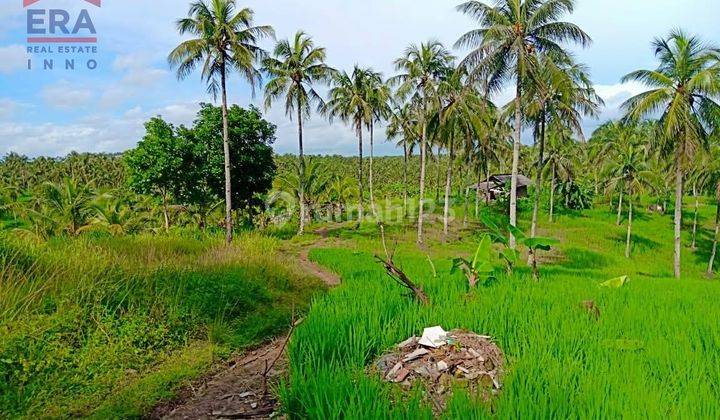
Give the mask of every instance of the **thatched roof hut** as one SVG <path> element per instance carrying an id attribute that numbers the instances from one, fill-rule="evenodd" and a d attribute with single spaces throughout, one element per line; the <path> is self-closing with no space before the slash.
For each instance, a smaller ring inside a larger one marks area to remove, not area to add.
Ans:
<path id="1" fill-rule="evenodd" d="M 495 199 L 498 195 L 509 192 L 512 175 L 510 174 L 497 174 L 490 177 L 488 182 L 483 182 L 469 186 L 468 188 L 472 190 L 478 190 L 490 196 L 490 199 Z M 528 194 L 528 186 L 530 186 L 532 182 L 529 178 L 522 174 L 518 174 L 518 190 L 517 188 L 518 197 L 526 197 Z"/>

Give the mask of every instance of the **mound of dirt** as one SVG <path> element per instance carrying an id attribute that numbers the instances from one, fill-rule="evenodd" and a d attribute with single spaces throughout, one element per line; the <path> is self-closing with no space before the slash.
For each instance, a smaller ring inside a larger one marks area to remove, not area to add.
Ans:
<path id="1" fill-rule="evenodd" d="M 502 387 L 502 380 L 504 359 L 501 349 L 492 341 L 491 337 L 460 330 L 453 330 L 443 335 L 440 339 L 433 342 L 413 336 L 397 345 L 395 350 L 380 357 L 374 366 L 385 381 L 398 384 L 405 389 L 410 389 L 415 382 L 419 381 L 427 388 L 429 398 L 437 411 L 444 411 L 446 399 L 454 387 L 465 388 L 473 395 L 479 395 L 487 401 L 499 392 Z"/>

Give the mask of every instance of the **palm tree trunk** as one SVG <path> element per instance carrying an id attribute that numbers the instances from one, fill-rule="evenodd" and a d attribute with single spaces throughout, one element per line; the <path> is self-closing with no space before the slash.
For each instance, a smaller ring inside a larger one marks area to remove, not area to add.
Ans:
<path id="1" fill-rule="evenodd" d="M 445 191 L 444 213 L 443 218 L 443 224 L 444 228 L 443 233 L 443 242 L 447 241 L 447 237 L 449 232 L 449 221 L 450 199 L 452 183 L 452 166 L 454 159 L 454 139 L 451 134 L 449 141 L 448 149 L 449 151 L 449 160 L 447 168 Z"/>
<path id="2" fill-rule="evenodd" d="M 370 132 L 370 150 L 369 183 L 369 189 L 371 210 L 374 218 L 377 219 L 377 212 L 374 198 L 373 177 L 373 171 L 374 163 L 373 165 L 374 153 L 374 123 L 375 122 L 371 121 L 369 126 Z"/>
<path id="3" fill-rule="evenodd" d="M 424 209 L 425 187 L 426 165 L 426 153 L 427 129 L 425 121 L 422 121 L 422 130 L 420 150 L 420 183 L 418 217 L 418 235 L 417 240 L 418 244 L 423 244 L 423 217 Z"/>
<path id="4" fill-rule="evenodd" d="M 633 206 L 632 197 L 629 197 L 628 202 L 629 202 L 628 223 L 627 231 L 626 246 L 625 257 L 630 259 L 631 249 L 631 236 L 632 232 L 633 212 Z"/>
<path id="5" fill-rule="evenodd" d="M 305 171 L 306 171 L 304 155 L 303 136 L 302 108 L 300 103 L 300 99 L 298 98 L 297 110 L 298 128 L 299 152 L 299 212 L 299 229 L 298 234 L 301 235 L 304 233 L 306 216 L 305 190 L 304 192 L 305 184 Z"/>
<path id="6" fill-rule="evenodd" d="M 545 133 L 545 117 L 543 111 L 541 123 L 539 145 L 539 156 L 537 165 L 535 195 L 532 220 L 531 229 L 531 237 L 535 237 L 537 232 L 540 197 L 542 182 L 542 172 L 544 164 L 544 155 Z"/>
<path id="7" fill-rule="evenodd" d="M 167 193 L 162 193 L 163 208 L 164 222 L 164 226 L 166 233 L 169 232 L 170 225 L 170 221 L 168 203 Z"/>
<path id="8" fill-rule="evenodd" d="M 676 160 L 676 180 L 675 203 L 674 226 L 674 272 L 676 280 L 681 278 L 681 240 L 682 218 L 683 192 L 683 173 L 679 156 Z"/>
<path id="9" fill-rule="evenodd" d="M 711 255 L 709 261 L 707 272 L 708 277 L 713 275 L 714 269 L 714 261 L 716 257 L 717 252 L 718 238 L 720 234 L 720 198 L 719 196 L 716 205 L 716 210 L 715 227 L 713 243 Z"/>
<path id="10" fill-rule="evenodd" d="M 485 200 L 486 206 L 489 205 L 491 196 L 490 186 L 489 181 L 490 183 L 490 161 L 486 157 L 485 162 L 485 173 L 486 183 Z"/>
<path id="11" fill-rule="evenodd" d="M 469 188 L 466 187 L 465 191 L 464 200 L 464 208 L 463 227 L 467 227 L 468 220 L 469 204 Z"/>
<path id="12" fill-rule="evenodd" d="M 363 152 L 362 129 L 362 125 L 360 122 L 357 126 L 358 144 L 358 209 L 358 226 L 362 224 L 364 216 L 363 205 L 363 162 Z"/>
<path id="13" fill-rule="evenodd" d="M 511 226 L 517 227 L 517 194 L 518 184 L 519 162 L 521 139 L 522 122 L 521 103 L 521 81 L 520 64 L 518 66 L 516 85 L 515 112 L 515 133 L 513 145 L 513 150 L 512 171 L 511 182 L 509 220 Z M 510 232 L 509 243 L 509 247 L 514 250 L 516 247 L 516 238 Z"/>
<path id="14" fill-rule="evenodd" d="M 438 202 L 440 197 L 441 181 L 441 174 L 442 172 L 440 155 L 441 151 L 441 147 L 439 145 L 436 150 L 436 165 L 437 163 L 436 172 L 436 191 L 435 202 L 437 203 Z"/>
<path id="15" fill-rule="evenodd" d="M 477 185 L 475 199 L 475 216 L 476 220 L 479 216 L 480 198 L 480 188 L 479 188 L 482 181 L 482 170 L 480 165 L 478 165 L 477 172 Z"/>
<path id="16" fill-rule="evenodd" d="M 692 234 L 692 243 L 691 248 L 694 252 L 697 249 L 696 244 L 697 227 L 698 223 L 699 199 L 697 192 L 696 185 L 693 185 L 693 196 L 695 200 L 694 209 L 694 216 Z"/>
<path id="17" fill-rule="evenodd" d="M 556 168 L 553 164 L 553 169 L 552 173 L 551 182 L 550 201 L 549 206 L 549 219 L 550 223 L 553 223 L 554 213 L 554 198 L 556 186 Z"/>
<path id="18" fill-rule="evenodd" d="M 228 109 L 227 104 L 226 75 L 226 67 L 224 61 L 221 65 L 221 79 L 222 101 L 223 136 L 224 160 L 225 188 L 225 216 L 226 238 L 226 245 L 232 244 L 233 236 L 232 203 L 231 165 L 229 137 Z"/>
<path id="19" fill-rule="evenodd" d="M 616 225 L 620 227 L 622 220 L 622 207 L 623 203 L 624 191 L 622 188 L 620 192 L 618 207 L 617 210 Z"/>
<path id="20" fill-rule="evenodd" d="M 403 178 L 403 211 L 404 219 L 408 217 L 408 147 L 407 140 L 403 142 L 404 155 Z"/>

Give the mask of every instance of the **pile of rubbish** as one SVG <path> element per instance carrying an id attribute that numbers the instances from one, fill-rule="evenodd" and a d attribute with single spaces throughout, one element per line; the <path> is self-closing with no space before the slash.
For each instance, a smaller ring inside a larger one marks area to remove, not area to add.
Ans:
<path id="1" fill-rule="evenodd" d="M 393 352 L 383 355 L 376 363 L 376 367 L 386 381 L 399 384 L 408 390 L 417 381 L 424 383 L 436 408 L 444 409 L 444 396 L 450 393 L 453 387 L 467 388 L 471 393 L 480 393 L 486 400 L 498 393 L 502 386 L 501 379 L 503 371 L 503 354 L 499 347 L 492 341 L 491 337 L 460 330 L 445 331 L 439 326 L 425 329 L 421 338 L 414 336 L 398 344 Z"/>

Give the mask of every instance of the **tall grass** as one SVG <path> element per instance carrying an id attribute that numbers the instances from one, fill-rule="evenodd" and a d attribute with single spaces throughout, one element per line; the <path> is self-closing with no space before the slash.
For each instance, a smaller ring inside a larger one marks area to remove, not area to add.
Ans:
<path id="1" fill-rule="evenodd" d="M 432 412 L 416 391 L 410 397 L 400 397 L 395 387 L 365 373 L 368 365 L 388 348 L 428 326 L 441 325 L 446 329 L 463 328 L 494 336 L 508 358 L 508 371 L 501 395 L 489 406 L 459 389 L 453 395 L 446 416 L 452 418 L 720 418 L 720 322 L 720 286 L 701 277 L 703 255 L 688 252 L 684 264 L 686 280 L 672 281 L 672 231 L 669 216 L 645 215 L 637 219 L 636 232 L 645 242 L 636 243 L 632 260 L 624 259 L 622 239 L 615 238 L 625 227 L 616 227 L 609 210 L 599 209 L 580 215 L 562 215 L 556 224 L 543 226 L 547 234 L 563 239 L 560 249 L 544 259 L 542 282 L 534 282 L 525 268 L 510 278 L 498 272 L 499 281 L 492 286 L 470 291 L 461 275 L 449 275 L 450 258 L 460 252 L 467 255 L 474 245 L 469 238 L 449 248 L 437 246 L 430 250 L 439 274 L 435 279 L 424 252 L 411 245 L 411 235 L 396 227 L 394 235 L 402 237 L 396 259 L 410 277 L 421 283 L 432 303 L 424 307 L 406 297 L 373 260 L 371 253 L 382 250 L 377 239 L 362 231 L 344 238 L 352 244 L 347 248 L 315 250 L 311 258 L 343 275 L 343 285 L 317 301 L 291 343 L 291 377 L 280 392 L 287 413 L 294 418 L 429 418 Z M 598 283 L 623 273 L 631 276 L 631 283 L 620 289 L 601 288 Z M 602 313 L 598 321 L 580 306 L 584 300 L 594 300 Z"/>
<path id="2" fill-rule="evenodd" d="M 135 415 L 150 407 L 157 398 L 170 396 L 179 383 L 202 372 L 213 360 L 286 328 L 294 307 L 299 311 L 306 307 L 313 293 L 321 288 L 319 283 L 278 262 L 277 240 L 254 234 L 240 236 L 234 248 L 225 248 L 219 238 L 182 236 L 92 237 L 53 240 L 45 245 L 5 238 L 0 243 L 0 417 L 18 417 L 90 415 L 104 401 L 114 395 L 126 395 L 113 406 L 117 415 Z M 151 373 L 162 380 L 151 381 L 143 379 Z M 180 369 L 173 359 L 189 361 Z M 155 387 L 137 386 L 133 383 L 149 383 Z"/>

